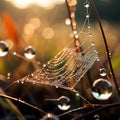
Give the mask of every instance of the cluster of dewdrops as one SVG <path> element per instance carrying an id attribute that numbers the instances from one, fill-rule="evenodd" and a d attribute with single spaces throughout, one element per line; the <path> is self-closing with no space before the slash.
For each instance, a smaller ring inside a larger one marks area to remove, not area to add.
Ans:
<path id="1" fill-rule="evenodd" d="M 31 59 L 35 58 L 36 54 L 35 48 L 34 48 L 30 45 L 28 46 L 24 49 L 24 57 L 28 59 Z M 3 57 L 7 55 L 9 51 L 9 48 L 6 42 L 2 41 L 0 41 L 0 57 Z M 16 55 L 18 53 L 14 52 L 13 51 L 13 55 Z"/>

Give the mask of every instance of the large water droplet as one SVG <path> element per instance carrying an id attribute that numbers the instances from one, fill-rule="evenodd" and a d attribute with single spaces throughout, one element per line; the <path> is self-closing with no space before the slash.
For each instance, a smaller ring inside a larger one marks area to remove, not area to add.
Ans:
<path id="1" fill-rule="evenodd" d="M 42 119 L 39 120 L 59 120 L 59 119 L 56 115 L 50 113 L 46 114 Z"/>
<path id="2" fill-rule="evenodd" d="M 103 77 L 107 75 L 106 71 L 107 72 L 108 71 L 104 68 L 101 68 L 99 73 L 101 77 L 102 76 Z"/>
<path id="3" fill-rule="evenodd" d="M 7 55 L 8 53 L 8 46 L 5 42 L 1 41 L 0 42 L 0 57 L 3 57 Z"/>
<path id="4" fill-rule="evenodd" d="M 28 46 L 26 49 L 25 47 L 24 56 L 29 59 L 33 59 L 35 56 L 35 50 L 32 46 Z"/>
<path id="5" fill-rule="evenodd" d="M 94 82 L 93 84 L 92 93 L 93 97 L 99 100 L 106 100 L 110 98 L 112 94 L 112 84 L 106 79 L 99 78 L 99 79 Z"/>
<path id="6" fill-rule="evenodd" d="M 58 107 L 59 109 L 65 111 L 63 110 L 68 110 L 70 107 L 70 99 L 69 98 L 65 96 L 61 96 L 58 100 Z"/>

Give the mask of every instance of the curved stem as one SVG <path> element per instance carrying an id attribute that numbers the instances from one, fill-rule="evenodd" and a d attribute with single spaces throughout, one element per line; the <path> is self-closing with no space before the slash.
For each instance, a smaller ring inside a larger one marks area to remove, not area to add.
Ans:
<path id="1" fill-rule="evenodd" d="M 16 101 L 23 104 L 32 108 L 45 115 L 47 113 L 37 107 L 30 104 L 24 101 L 10 96 L 2 94 L 0 94 L 1 99 L 2 98 L 6 98 L 11 100 Z"/>
<path id="2" fill-rule="evenodd" d="M 103 37 L 104 43 L 106 50 L 108 60 L 110 69 L 112 74 L 113 80 L 116 87 L 117 92 L 120 98 L 119 86 L 118 86 L 116 78 L 114 72 L 112 65 L 111 58 L 109 54 L 109 49 L 108 45 L 105 34 L 103 28 L 100 17 L 97 10 L 93 0 L 90 0 L 90 2 L 94 11 L 96 17 L 99 24 L 100 29 Z"/>
<path id="3" fill-rule="evenodd" d="M 97 113 L 102 110 L 104 110 L 110 108 L 115 107 L 119 105 L 120 105 L 120 102 L 111 104 L 103 105 L 95 109 L 94 107 L 94 110 L 91 111 L 84 114 L 76 115 L 78 116 L 72 119 L 73 120 L 80 120 L 82 118 L 88 117 L 89 115 L 93 115 Z"/>
<path id="4" fill-rule="evenodd" d="M 72 15 L 72 13 L 70 9 L 70 7 L 68 1 L 69 0 L 65 0 L 68 11 L 69 18 L 71 22 L 71 26 L 72 32 L 77 32 L 77 25 L 76 24 L 75 26 L 76 22 L 74 18 L 76 17 L 72 17 L 71 13 Z M 74 46 L 77 47 L 76 52 L 78 53 L 82 51 L 82 48 L 78 47 L 76 44 L 77 41 L 80 47 L 80 42 L 78 36 L 76 39 L 75 33 L 73 37 L 74 41 Z M 73 7 L 73 6 L 72 5 L 72 7 Z M 77 33 L 77 34 L 78 34 L 79 33 Z"/>

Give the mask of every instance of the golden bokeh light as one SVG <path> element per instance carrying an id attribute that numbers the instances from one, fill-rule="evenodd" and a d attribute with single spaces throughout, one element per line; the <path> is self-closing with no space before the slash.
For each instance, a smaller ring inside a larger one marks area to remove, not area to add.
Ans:
<path id="1" fill-rule="evenodd" d="M 24 29 L 24 34 L 27 35 L 32 35 L 34 33 L 35 27 L 33 24 L 27 23 L 29 24 L 25 24 Z"/>
<path id="2" fill-rule="evenodd" d="M 29 22 L 30 24 L 34 25 L 35 29 L 38 29 L 40 27 L 41 23 L 40 19 L 36 17 L 32 18 L 31 18 Z"/>
<path id="3" fill-rule="evenodd" d="M 47 9 L 53 8 L 56 4 L 61 4 L 65 1 L 63 0 L 13 0 L 9 1 L 11 0 L 5 0 L 9 2 L 10 2 L 16 7 L 22 9 L 26 8 L 33 4 L 35 4 L 41 7 L 43 7 Z"/>
<path id="4" fill-rule="evenodd" d="M 45 39 L 51 39 L 54 35 L 54 30 L 52 28 L 48 27 L 46 27 L 46 29 L 45 27 L 42 33 L 42 34 Z"/>

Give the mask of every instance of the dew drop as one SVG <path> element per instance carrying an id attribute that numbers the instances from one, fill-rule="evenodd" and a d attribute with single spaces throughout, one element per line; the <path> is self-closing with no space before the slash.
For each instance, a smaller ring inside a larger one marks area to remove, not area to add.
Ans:
<path id="1" fill-rule="evenodd" d="M 79 92 L 76 92 L 75 96 L 76 94 L 76 96 L 80 96 Z"/>
<path id="2" fill-rule="evenodd" d="M 22 79 L 21 84 L 24 84 L 24 81 Z"/>
<path id="3" fill-rule="evenodd" d="M 70 19 L 68 18 L 65 19 L 65 24 L 68 25 L 72 24 L 71 23 Z"/>
<path id="4" fill-rule="evenodd" d="M 89 30 L 91 27 L 89 24 L 88 26 Z"/>
<path id="5" fill-rule="evenodd" d="M 89 6 L 89 2 L 88 1 L 84 3 L 84 7 L 88 8 Z"/>
<path id="6" fill-rule="evenodd" d="M 94 114 L 94 120 L 100 120 L 100 116 L 96 114 L 95 116 Z"/>
<path id="7" fill-rule="evenodd" d="M 109 51 L 109 56 L 112 57 L 112 53 L 110 52 Z"/>
<path id="8" fill-rule="evenodd" d="M 75 44 L 78 48 L 80 45 L 80 44 L 79 40 L 77 40 L 76 39 Z"/>
<path id="9" fill-rule="evenodd" d="M 75 13 L 73 11 L 71 14 L 71 18 L 75 18 Z M 73 23 L 71 24 L 76 25 L 76 22 L 74 21 L 71 22 Z"/>
<path id="10" fill-rule="evenodd" d="M 97 61 L 100 61 L 99 57 L 98 59 L 97 57 Z"/>
<path id="11" fill-rule="evenodd" d="M 96 43 L 92 42 L 91 45 L 94 46 L 95 44 Z"/>
<path id="12" fill-rule="evenodd" d="M 10 79 L 11 75 L 11 73 L 7 73 L 7 79 Z"/>
<path id="13" fill-rule="evenodd" d="M 16 55 L 18 53 L 14 52 L 13 51 L 13 55 Z"/>
<path id="14" fill-rule="evenodd" d="M 107 72 L 108 71 L 104 68 L 102 68 L 98 71 L 101 71 L 99 72 L 100 76 L 102 76 L 103 77 L 107 75 L 106 71 Z"/>
<path id="15" fill-rule="evenodd" d="M 43 64 L 44 69 L 46 66 L 46 64 Z"/>
<path id="16" fill-rule="evenodd" d="M 89 33 L 89 36 L 92 37 L 92 33 Z"/>
<path id="17" fill-rule="evenodd" d="M 98 54 L 98 52 L 95 48 L 94 52 Z"/>
<path id="18" fill-rule="evenodd" d="M 35 49 L 31 46 L 27 46 L 29 47 L 25 48 L 24 55 L 27 59 L 33 59 L 35 56 Z"/>
<path id="19" fill-rule="evenodd" d="M 96 80 L 93 84 L 92 89 L 92 93 L 93 97 L 97 99 L 98 100 L 106 100 L 110 98 L 112 94 L 112 84 L 106 79 L 105 79 L 100 78 Z"/>
<path id="20" fill-rule="evenodd" d="M 0 57 L 3 57 L 7 55 L 8 53 L 8 46 L 4 41 L 0 41 Z"/>
<path id="21" fill-rule="evenodd" d="M 88 13 L 86 14 L 86 18 L 89 18 L 90 17 Z"/>
<path id="22" fill-rule="evenodd" d="M 73 34 L 76 35 L 77 33 L 76 29 L 75 31 L 74 29 Z"/>
<path id="23" fill-rule="evenodd" d="M 99 56 L 96 56 L 96 60 L 99 61 L 100 61 L 100 60 Z"/>
<path id="24" fill-rule="evenodd" d="M 58 100 L 58 105 L 57 105 L 59 109 L 64 111 L 69 109 L 70 107 L 70 99 L 69 98 L 65 96 L 61 96 Z"/>
<path id="25" fill-rule="evenodd" d="M 59 119 L 56 115 L 50 113 L 46 114 L 42 119 L 39 120 L 59 120 Z"/>

